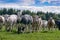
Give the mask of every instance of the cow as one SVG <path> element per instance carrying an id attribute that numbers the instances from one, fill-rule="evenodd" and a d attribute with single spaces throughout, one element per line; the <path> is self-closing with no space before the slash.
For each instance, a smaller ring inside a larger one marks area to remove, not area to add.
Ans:
<path id="1" fill-rule="evenodd" d="M 5 18 L 1 15 L 0 16 L 0 29 L 2 29 L 2 27 L 5 22 Z"/>
<path id="2" fill-rule="evenodd" d="M 55 20 L 55 22 L 57 26 L 57 27 L 60 31 L 60 20 Z"/>
<path id="3" fill-rule="evenodd" d="M 49 31 L 50 29 L 55 27 L 55 22 L 53 18 L 51 16 L 48 21 L 48 27 Z"/>
<path id="4" fill-rule="evenodd" d="M 42 20 L 42 24 L 41 22 L 43 30 L 44 30 L 48 27 L 47 26 L 48 21 L 46 20 Z"/>
<path id="5" fill-rule="evenodd" d="M 17 17 L 18 19 L 17 15 L 13 14 L 9 16 L 6 16 L 8 17 L 4 20 L 6 20 L 7 25 L 6 29 L 10 31 L 14 30 L 13 29 L 13 25 L 17 23 Z"/>
<path id="6" fill-rule="evenodd" d="M 31 23 L 32 25 L 33 19 L 31 15 L 26 14 L 21 16 L 20 17 L 20 23 L 24 24 L 27 32 L 29 28 L 29 33 L 30 31 L 31 33 L 31 25 L 30 27 Z M 28 26 L 29 24 L 29 27 Z M 24 29 L 24 31 L 25 31 L 25 30 Z"/>
<path id="7" fill-rule="evenodd" d="M 34 15 L 33 17 L 33 21 L 32 25 L 33 31 L 38 31 L 38 33 L 42 24 L 42 20 L 41 17 L 37 16 L 39 15 Z"/>
<path id="8" fill-rule="evenodd" d="M 7 20 L 10 15 L 6 14 L 4 15 L 3 16 L 5 20 L 5 30 L 7 30 L 8 32 L 9 28 L 9 24 L 8 26 L 9 22 L 8 24 Z"/>

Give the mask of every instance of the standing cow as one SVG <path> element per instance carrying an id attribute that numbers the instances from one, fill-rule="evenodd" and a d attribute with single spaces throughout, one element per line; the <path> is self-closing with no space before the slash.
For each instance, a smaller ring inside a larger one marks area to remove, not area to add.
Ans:
<path id="1" fill-rule="evenodd" d="M 40 17 L 36 15 L 33 16 L 33 21 L 32 25 L 33 31 L 38 31 L 39 33 L 39 30 L 42 24 L 41 25 L 42 21 L 41 17 Z"/>
<path id="2" fill-rule="evenodd" d="M 8 32 L 9 28 L 9 22 L 8 24 L 7 20 L 10 15 L 6 14 L 4 15 L 3 15 L 5 19 L 5 30 L 7 30 Z"/>
<path id="3" fill-rule="evenodd" d="M 57 26 L 55 27 L 58 28 L 60 31 L 60 20 L 56 20 L 55 22 Z"/>
<path id="4" fill-rule="evenodd" d="M 48 21 L 44 20 L 42 20 L 42 26 L 43 30 L 47 29 L 47 25 Z"/>
<path id="5" fill-rule="evenodd" d="M 53 18 L 51 16 L 50 19 L 48 21 L 48 27 L 49 31 L 50 29 L 55 27 L 55 22 Z"/>
<path id="6" fill-rule="evenodd" d="M 0 30 L 5 22 L 5 20 L 3 16 L 1 14 L 0 17 Z"/>
<path id="7" fill-rule="evenodd" d="M 33 20 L 32 16 L 31 16 L 27 14 L 23 15 L 21 17 L 21 23 L 25 24 L 25 26 L 27 29 L 28 31 L 28 27 L 30 32 L 31 32 L 31 26 L 30 25 L 33 21 Z M 30 27 L 27 26 L 28 24 L 29 26 Z"/>
<path id="8" fill-rule="evenodd" d="M 4 24 L 5 23 L 5 19 L 1 14 L 0 17 L 1 20 L 0 21 L 1 22 Z"/>
<path id="9" fill-rule="evenodd" d="M 6 19 L 5 19 L 7 23 L 8 27 L 6 27 L 6 29 L 12 31 L 13 29 L 13 25 L 17 23 L 17 15 L 13 14 L 11 15 L 6 17 Z"/>

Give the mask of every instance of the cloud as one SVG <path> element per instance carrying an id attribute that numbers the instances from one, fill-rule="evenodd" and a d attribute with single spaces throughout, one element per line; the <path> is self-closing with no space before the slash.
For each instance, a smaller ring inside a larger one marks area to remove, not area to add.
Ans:
<path id="1" fill-rule="evenodd" d="M 35 4 L 35 0 L 0 0 L 1 3 L 8 3 L 6 4 L 12 3 L 22 5 L 28 6 L 26 5 L 31 5 Z"/>
<path id="2" fill-rule="evenodd" d="M 21 3 L 19 4 L 24 5 L 31 5 L 35 4 L 35 0 L 21 0 Z"/>
<path id="3" fill-rule="evenodd" d="M 21 6 L 17 4 L 0 4 L 0 8 L 11 8 L 23 10 L 29 10 L 35 12 L 39 11 L 48 12 L 46 11 L 51 12 L 55 13 L 53 12 L 57 13 L 55 14 L 60 13 L 60 6 L 43 6 L 39 7 L 33 6 Z"/>
<path id="4" fill-rule="evenodd" d="M 60 0 L 41 0 L 39 1 L 43 3 L 46 2 L 54 4 L 60 3 Z"/>
<path id="5" fill-rule="evenodd" d="M 20 6 L 14 3 L 12 4 L 13 3 L 5 4 L 7 3 L 3 4 L 5 3 L 1 4 L 0 2 L 0 8 L 11 8 L 18 9 L 19 7 Z"/>
<path id="6" fill-rule="evenodd" d="M 40 6 L 40 7 L 32 6 L 33 4 L 35 4 L 35 0 L 17 0 L 17 1 L 16 0 L 13 0 L 13 1 L 12 0 L 7 0 L 5 1 L 5 0 L 0 0 L 0 8 L 14 8 L 14 9 L 21 9 L 21 10 L 31 10 L 31 11 L 37 12 L 37 11 L 43 11 L 43 12 L 47 12 L 48 11 L 48 12 L 53 12 L 53 13 L 56 12 L 56 13 L 60 13 L 60 6 Z M 47 2 L 50 3 L 53 2 L 54 3 L 54 2 L 58 2 L 57 0 L 40 0 L 40 2 L 44 3 L 44 2 Z M 11 3 L 10 1 L 12 1 Z M 60 2 L 60 1 L 59 1 Z M 9 2 L 9 3 L 8 3 Z"/>

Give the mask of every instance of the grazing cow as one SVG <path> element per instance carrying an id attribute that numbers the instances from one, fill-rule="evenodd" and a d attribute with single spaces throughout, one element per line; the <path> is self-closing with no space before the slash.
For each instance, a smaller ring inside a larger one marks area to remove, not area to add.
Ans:
<path id="1" fill-rule="evenodd" d="M 58 27 L 59 31 L 60 29 L 60 20 L 56 20 L 55 22 Z"/>
<path id="2" fill-rule="evenodd" d="M 36 15 L 34 15 L 33 18 L 33 24 L 32 22 L 33 31 L 39 31 L 39 30 L 41 26 L 42 21 L 41 17 L 40 17 Z"/>
<path id="3" fill-rule="evenodd" d="M 2 26 L 5 22 L 5 21 L 4 17 L 0 15 L 0 28 L 1 30 Z"/>
<path id="4" fill-rule="evenodd" d="M 13 25 L 17 23 L 17 15 L 13 14 L 14 15 L 10 15 L 6 20 L 8 24 L 9 25 L 11 25 L 7 28 L 10 29 L 11 32 L 13 28 Z"/>
<path id="5" fill-rule="evenodd" d="M 49 31 L 50 29 L 55 27 L 55 22 L 53 18 L 51 16 L 50 19 L 48 21 L 48 27 Z"/>
<path id="6" fill-rule="evenodd" d="M 25 24 L 25 26 L 27 29 L 28 31 L 28 27 L 30 32 L 31 32 L 31 31 L 30 27 L 31 28 L 30 24 L 31 24 L 33 20 L 32 16 L 31 16 L 27 14 L 23 15 L 21 17 L 21 23 Z M 27 26 L 29 23 L 29 27 Z"/>

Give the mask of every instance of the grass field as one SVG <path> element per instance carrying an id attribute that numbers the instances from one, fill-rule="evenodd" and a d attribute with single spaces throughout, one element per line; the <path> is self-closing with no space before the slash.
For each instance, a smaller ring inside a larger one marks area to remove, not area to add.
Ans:
<path id="1" fill-rule="evenodd" d="M 14 32 L 10 32 L 2 31 L 0 33 L 0 40 L 60 40 L 60 31 L 56 30 L 54 31 L 44 32 L 40 32 L 28 33 L 23 33 L 25 34 L 21 33 L 23 34 L 18 34 Z"/>

